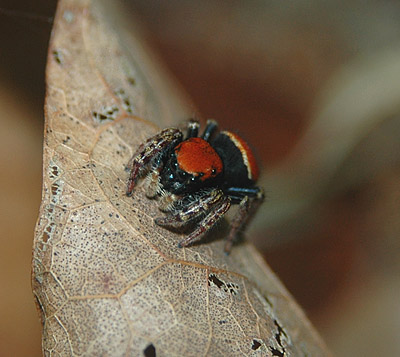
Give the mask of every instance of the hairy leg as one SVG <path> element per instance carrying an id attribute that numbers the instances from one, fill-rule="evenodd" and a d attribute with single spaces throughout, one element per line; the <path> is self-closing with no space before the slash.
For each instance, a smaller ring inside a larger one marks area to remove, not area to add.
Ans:
<path id="1" fill-rule="evenodd" d="M 140 145 L 138 149 L 131 159 L 129 164 L 130 170 L 130 176 L 128 181 L 126 194 L 130 196 L 134 188 L 136 181 L 141 174 L 148 169 L 148 166 L 157 155 L 159 155 L 170 146 L 174 146 L 181 141 L 182 141 L 183 135 L 180 130 L 173 128 L 168 128 L 147 140 L 144 144 Z"/>
<path id="2" fill-rule="evenodd" d="M 221 190 L 215 189 L 211 189 L 207 190 L 203 190 L 192 195 L 185 197 L 181 200 L 174 202 L 169 214 L 163 217 L 157 218 L 155 221 L 157 225 L 164 226 L 170 226 L 175 228 L 179 228 L 196 219 L 204 215 L 215 206 L 219 204 L 225 196 Z"/>
<path id="3" fill-rule="evenodd" d="M 202 238 L 203 235 L 216 224 L 217 221 L 222 218 L 229 209 L 231 204 L 228 196 L 223 196 L 219 203 L 212 208 L 212 209 L 199 224 L 199 226 L 190 234 L 185 238 L 178 243 L 178 247 L 185 247 Z"/>
<path id="4" fill-rule="evenodd" d="M 253 212 L 258 208 L 259 204 L 263 201 L 264 197 L 263 190 L 259 188 L 255 197 L 244 196 L 240 202 L 238 210 L 236 214 L 231 223 L 231 227 L 229 235 L 228 235 L 224 249 L 225 253 L 229 254 L 231 250 L 232 246 L 237 235 L 247 223 Z"/>

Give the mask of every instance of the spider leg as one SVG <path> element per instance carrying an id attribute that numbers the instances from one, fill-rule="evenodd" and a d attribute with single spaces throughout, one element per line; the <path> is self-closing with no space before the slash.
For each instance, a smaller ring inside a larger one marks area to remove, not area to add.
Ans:
<path id="1" fill-rule="evenodd" d="M 227 188 L 224 192 L 231 197 L 234 203 L 240 203 L 242 199 L 246 196 L 249 196 L 249 198 L 255 198 L 259 200 L 263 200 L 264 198 L 264 193 L 262 188 L 256 186 L 254 187 L 231 187 Z"/>
<path id="2" fill-rule="evenodd" d="M 210 189 L 208 190 L 204 190 L 189 198 L 185 198 L 175 203 L 176 211 L 164 217 L 155 219 L 155 224 L 162 226 L 169 226 L 177 228 L 181 227 L 203 216 L 205 216 L 199 223 L 197 228 L 178 244 L 179 247 L 184 247 L 200 239 L 228 210 L 230 208 L 231 202 L 230 198 L 224 194 L 220 189 Z"/>
<path id="3" fill-rule="evenodd" d="M 207 190 L 203 190 L 173 203 L 171 210 L 172 212 L 165 216 L 155 219 L 155 224 L 162 226 L 170 226 L 176 228 L 181 227 L 205 214 L 208 211 L 220 203 L 224 196 L 225 196 L 221 190 L 215 189 L 209 189 Z"/>
<path id="4" fill-rule="evenodd" d="M 223 217 L 225 213 L 229 210 L 231 204 L 230 199 L 228 196 L 223 195 L 220 200 L 220 202 L 213 207 L 210 213 L 206 215 L 202 221 L 200 222 L 198 227 L 190 234 L 185 238 L 178 243 L 178 247 L 185 247 L 200 239 L 209 229 L 213 227 L 218 220 Z"/>
<path id="5" fill-rule="evenodd" d="M 256 187 L 249 192 L 249 189 L 244 188 L 242 191 L 245 195 L 241 198 L 238 211 L 235 216 L 231 222 L 231 229 L 226 241 L 224 249 L 225 253 L 228 254 L 230 253 L 233 243 L 238 233 L 248 221 L 252 214 L 258 207 L 262 202 L 264 198 L 264 193 L 262 188 Z M 239 192 L 239 187 L 234 192 L 238 195 L 236 196 L 229 195 L 233 201 L 240 199 Z"/>
<path id="6" fill-rule="evenodd" d="M 218 127 L 218 123 L 214 120 L 211 119 L 207 120 L 207 124 L 202 135 L 202 138 L 207 141 L 209 141 L 210 138 L 214 132 Z"/>
<path id="7" fill-rule="evenodd" d="M 131 159 L 128 165 L 131 169 L 130 176 L 128 181 L 126 194 L 129 196 L 131 195 L 138 178 L 147 168 L 154 158 L 158 155 L 163 155 L 164 150 L 171 146 L 174 146 L 182 140 L 183 136 L 182 132 L 178 129 L 173 128 L 169 128 L 163 130 L 158 134 L 148 139 L 144 144 L 140 145 L 138 149 Z"/>
<path id="8" fill-rule="evenodd" d="M 164 212 L 172 211 L 174 208 L 175 203 L 178 201 L 179 197 L 179 196 L 176 195 L 163 190 L 161 191 L 162 193 L 161 198 L 159 204 L 159 209 Z"/>
<path id="9" fill-rule="evenodd" d="M 196 137 L 198 136 L 198 133 L 200 125 L 198 121 L 193 119 L 190 119 L 188 123 L 188 125 L 187 138 Z"/>
<path id="10" fill-rule="evenodd" d="M 152 198 L 156 196 L 158 193 L 162 191 L 161 185 L 160 182 L 160 175 L 162 170 L 164 166 L 163 156 L 161 152 L 160 152 L 153 158 L 152 163 L 151 169 L 146 179 L 147 180 L 146 187 L 146 195 L 148 198 Z"/>

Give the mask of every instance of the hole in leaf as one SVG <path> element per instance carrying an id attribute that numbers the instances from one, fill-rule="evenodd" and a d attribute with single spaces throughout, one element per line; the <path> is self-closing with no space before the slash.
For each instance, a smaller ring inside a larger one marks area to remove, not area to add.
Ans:
<path id="1" fill-rule="evenodd" d="M 151 344 L 146 347 L 146 348 L 143 352 L 145 357 L 156 357 L 156 350 L 154 345 L 152 344 Z"/>
<path id="2" fill-rule="evenodd" d="M 252 349 L 255 350 L 257 350 L 261 345 L 262 344 L 258 341 L 254 339 L 253 340 Z"/>
<path id="3" fill-rule="evenodd" d="M 282 335 L 286 337 L 288 337 L 287 336 L 281 325 L 280 325 L 276 319 L 275 318 L 274 323 L 278 330 L 278 333 L 275 334 L 275 338 L 279 345 L 279 346 L 283 347 L 282 348 L 284 352 L 285 350 L 282 343 L 282 338 L 281 340 Z"/>
<path id="4" fill-rule="evenodd" d="M 217 278 L 215 274 L 210 274 L 208 278 L 209 283 L 208 284 L 210 287 L 210 282 L 214 283 L 218 288 L 220 288 L 225 285 L 224 282 Z"/>
<path id="5" fill-rule="evenodd" d="M 219 289 L 223 289 L 226 292 L 228 292 L 232 294 L 232 295 L 236 295 L 239 288 L 239 286 L 233 283 L 227 283 L 221 280 L 214 274 L 209 274 L 208 279 L 208 284 L 210 287 L 211 283 L 210 285 L 211 282 L 216 285 Z"/>
<path id="6" fill-rule="evenodd" d="M 284 352 L 282 352 L 275 348 L 271 346 L 269 346 L 270 351 L 271 351 L 273 356 L 284 357 Z"/>

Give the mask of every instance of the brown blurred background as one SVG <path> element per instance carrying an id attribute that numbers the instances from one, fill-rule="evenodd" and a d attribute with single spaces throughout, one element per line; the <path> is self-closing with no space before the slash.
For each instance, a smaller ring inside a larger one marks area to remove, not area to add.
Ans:
<path id="1" fill-rule="evenodd" d="M 344 5 L 336 1 L 299 0 L 294 2 L 272 1 L 190 1 L 132 0 L 124 2 L 143 24 L 144 36 L 191 97 L 203 117 L 219 119 L 220 125 L 238 131 L 255 147 L 264 168 L 261 183 L 267 191 L 267 200 L 248 234 L 264 254 L 268 262 L 305 310 L 332 350 L 339 356 L 400 355 L 400 343 L 397 337 L 400 326 L 400 245 L 400 3 L 396 1 L 349 0 Z M 0 163 L 1 167 L 0 314 L 0 356 L 40 356 L 40 327 L 30 289 L 30 265 L 33 230 L 40 202 L 44 87 L 46 52 L 56 2 L 45 1 L 2 0 L 0 4 Z"/>

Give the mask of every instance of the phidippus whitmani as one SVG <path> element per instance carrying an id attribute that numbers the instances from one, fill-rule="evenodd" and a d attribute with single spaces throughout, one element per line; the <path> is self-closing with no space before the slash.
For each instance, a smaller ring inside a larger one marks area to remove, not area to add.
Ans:
<path id="1" fill-rule="evenodd" d="M 228 131 L 216 132 L 218 125 L 216 121 L 209 119 L 202 135 L 198 136 L 200 126 L 198 121 L 189 120 L 186 138 L 179 128 L 167 128 L 149 139 L 139 147 L 129 163 L 130 175 L 127 187 L 127 195 L 131 195 L 138 178 L 147 173 L 148 179 L 147 194 L 149 198 L 160 196 L 160 209 L 168 214 L 154 220 L 157 225 L 176 228 L 184 227 L 188 224 L 196 222 L 197 226 L 192 232 L 179 242 L 179 247 L 185 247 L 202 237 L 228 210 L 232 204 L 239 204 L 238 212 L 231 222 L 231 227 L 225 246 L 225 252 L 229 253 L 236 235 L 248 219 L 250 210 L 256 203 L 260 203 L 264 197 L 263 190 L 255 185 L 259 175 L 259 170 L 253 154 L 246 142 L 236 134 Z"/>

